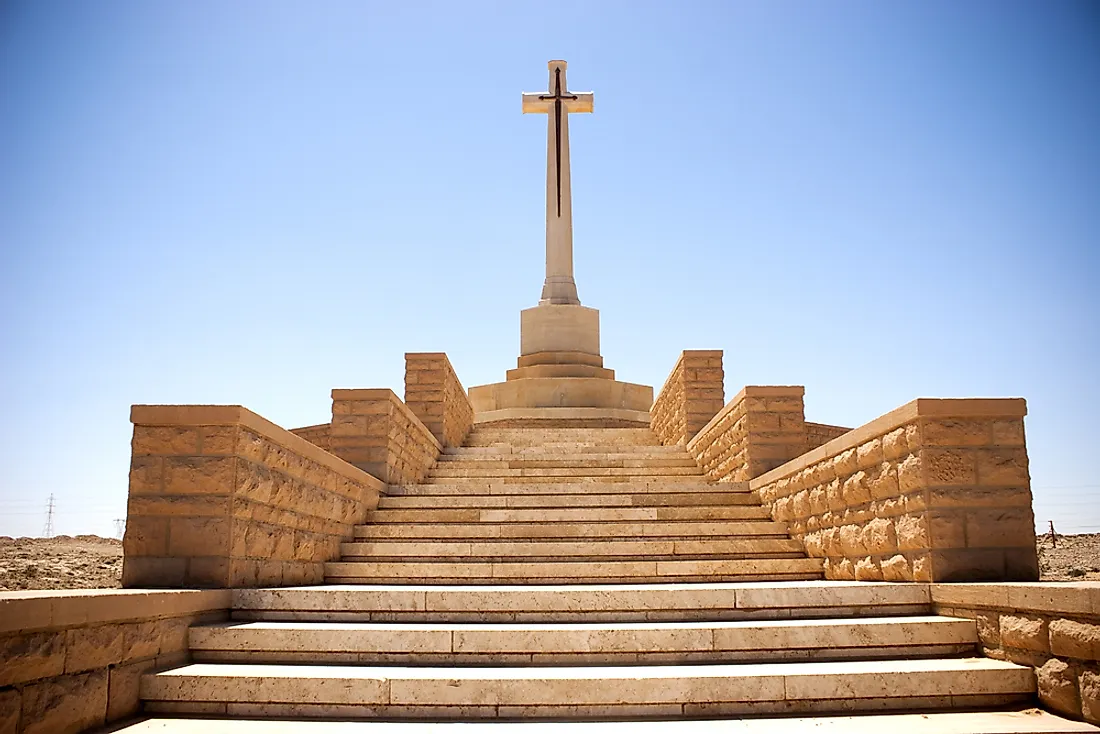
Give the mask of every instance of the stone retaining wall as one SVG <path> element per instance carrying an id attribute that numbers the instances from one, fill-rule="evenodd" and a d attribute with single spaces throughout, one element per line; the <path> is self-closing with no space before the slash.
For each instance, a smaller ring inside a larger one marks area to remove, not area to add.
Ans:
<path id="1" fill-rule="evenodd" d="M 460 447 L 473 424 L 474 411 L 467 394 L 445 353 L 406 353 L 405 392 L 405 403 L 442 446 Z"/>
<path id="2" fill-rule="evenodd" d="M 770 470 L 805 452 L 806 438 L 803 404 L 804 387 L 799 386 L 746 386 L 687 443 L 687 449 L 710 479 L 717 481 L 746 481 Z"/>
<path id="3" fill-rule="evenodd" d="M 724 400 L 724 375 L 722 363 L 723 352 L 719 350 L 684 350 L 653 404 L 651 411 L 651 428 L 664 445 L 685 445 L 722 407 Z"/>
<path id="4" fill-rule="evenodd" d="M 151 670 L 176 666 L 189 661 L 187 630 L 193 624 L 227 620 L 231 600 L 229 590 L 191 591 L 84 590 L 56 591 L 0 592 L 0 732 L 7 734 L 67 734 L 90 730 L 139 712 L 139 683 L 141 675 Z"/>
<path id="5" fill-rule="evenodd" d="M 127 587 L 245 587 L 321 583 L 324 563 L 339 558 L 339 542 L 352 538 L 354 525 L 363 522 L 368 511 L 376 507 L 383 482 L 240 406 L 137 406 L 131 412 L 134 431 L 124 554 L 123 585 Z"/>
<path id="6" fill-rule="evenodd" d="M 986 656 L 1035 667 L 1041 704 L 1060 714 L 1100 725 L 1100 583 L 1074 583 L 1014 584 L 938 584 L 931 587 L 932 600 L 936 613 L 976 620 L 982 650 Z"/>
<path id="7" fill-rule="evenodd" d="M 441 444 L 410 408 L 389 389 L 334 389 L 332 393 L 333 413 L 331 436 L 331 450 L 334 455 L 388 484 L 415 484 L 423 481 L 442 449 Z"/>
<path id="8" fill-rule="evenodd" d="M 290 429 L 290 432 L 327 451 L 331 449 L 331 423 L 326 423 L 317 425 L 293 429 Z"/>
<path id="9" fill-rule="evenodd" d="M 807 451 L 822 445 L 849 432 L 852 428 L 817 423 L 805 422 L 806 434 L 806 449 Z"/>
<path id="10" fill-rule="evenodd" d="M 827 579 L 946 581 L 1003 580 L 1034 580 L 1039 578 L 1023 420 L 1027 408 L 1023 399 L 918 399 L 864 426 L 847 433 L 749 482 L 777 521 L 787 522 L 793 536 L 803 541 L 809 556 L 824 558 Z"/>

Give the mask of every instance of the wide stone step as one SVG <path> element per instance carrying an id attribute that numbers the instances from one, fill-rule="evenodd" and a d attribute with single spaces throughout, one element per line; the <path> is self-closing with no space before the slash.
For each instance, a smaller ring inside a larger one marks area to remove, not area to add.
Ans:
<path id="1" fill-rule="evenodd" d="M 574 623 L 543 624 L 234 622 L 190 628 L 191 657 L 198 662 L 230 662 L 315 664 L 498 665 L 606 665 L 829 660 L 861 658 L 954 656 L 972 652 L 977 641 L 974 621 L 929 615 L 925 617 L 762 621 Z"/>
<path id="2" fill-rule="evenodd" d="M 788 537 L 786 524 L 767 521 L 742 520 L 727 522 L 684 521 L 680 522 L 616 522 L 612 523 L 586 522 L 545 522 L 495 524 L 415 523 L 358 525 L 355 529 L 355 538 L 367 540 L 392 539 L 486 539 L 490 538 L 535 539 L 568 539 L 572 538 L 607 539 L 675 538 L 690 539 L 708 538 L 718 536 L 726 538 L 739 537 L 774 536 Z"/>
<path id="3" fill-rule="evenodd" d="M 547 541 L 519 541 L 507 539 L 484 542 L 420 542 L 403 540 L 341 543 L 341 554 L 343 562 L 380 558 L 471 559 L 560 558 L 572 557 L 599 558 L 613 557 L 628 558 L 640 556 L 650 560 L 675 558 L 680 556 L 737 558 L 760 557 L 804 557 L 804 550 L 798 541 L 788 538 L 710 539 L 699 540 L 604 540 L 599 542 Z"/>
<path id="4" fill-rule="evenodd" d="M 705 520 L 709 521 L 749 519 L 754 520 L 771 520 L 768 510 L 761 506 L 729 506 L 676 507 L 588 508 L 546 509 L 444 509 L 435 508 L 402 510 L 396 509 L 384 509 L 371 512 L 368 517 L 369 523 L 403 523 L 412 522 L 435 523 L 449 522 L 453 523 L 568 522 L 616 522 Z"/>
<path id="5" fill-rule="evenodd" d="M 685 476 L 702 477 L 701 470 L 696 466 L 629 467 L 588 466 L 568 466 L 528 468 L 511 468 L 504 466 L 505 462 L 492 462 L 502 466 L 494 466 L 487 462 L 477 466 L 467 466 L 463 464 L 445 462 L 436 464 L 431 470 L 430 476 L 435 478 L 452 477 L 648 477 Z"/>
<path id="6" fill-rule="evenodd" d="M 672 485 L 678 483 L 693 487 L 708 484 L 703 478 L 696 474 L 667 474 L 663 475 L 643 474 L 635 476 L 627 475 L 576 475 L 548 476 L 519 475 L 499 476 L 474 476 L 460 477 L 438 476 L 432 474 L 425 480 L 425 484 L 443 484 L 452 485 L 464 483 L 479 486 L 483 484 L 516 485 L 523 487 L 533 484 L 539 485 L 554 484 L 602 484 L 614 486 L 634 486 L 638 484 L 655 484 Z"/>
<path id="7" fill-rule="evenodd" d="M 594 717 L 666 717 L 808 712 L 831 713 L 863 710 L 975 708 L 1026 702 L 1035 694 L 1033 669 L 1002 661 L 980 658 L 672 666 L 559 667 L 402 667 L 273 665 L 197 663 L 141 677 L 140 691 L 146 711 L 279 717 L 288 716 L 323 718 L 354 717 L 479 719 L 538 717 L 564 720 Z"/>
<path id="8" fill-rule="evenodd" d="M 730 560 L 611 560 L 522 561 L 358 562 L 332 562 L 324 564 L 326 581 L 333 583 L 511 583 L 563 584 L 628 582 L 633 583 L 653 583 L 665 581 L 752 581 L 818 579 L 822 574 L 822 559 L 800 558 L 755 558 Z"/>
<path id="9" fill-rule="evenodd" d="M 760 505 L 760 501 L 754 494 L 743 492 L 704 492 L 698 491 L 631 494 L 590 493 L 586 494 L 523 494 L 501 495 L 398 496 L 382 497 L 378 505 L 378 509 L 449 508 L 557 508 L 580 507 L 647 507 L 737 505 Z"/>
<path id="10" fill-rule="evenodd" d="M 601 482 L 556 482 L 546 483 L 530 482 L 518 486 L 514 483 L 489 480 L 466 480 L 455 483 L 440 483 L 409 485 L 389 485 L 385 492 L 390 496 L 496 495 L 569 494 L 629 494 L 679 492 L 714 492 L 751 493 L 747 482 L 710 483 L 700 479 L 693 482 L 680 478 L 671 479 L 641 479 L 624 482 L 605 483 Z"/>
<path id="11" fill-rule="evenodd" d="M 993 734 L 1097 734 L 1100 729 L 1085 723 L 1067 720 L 1034 708 L 1012 711 L 944 712 L 787 717 L 630 721 L 628 725 L 634 734 L 803 734 L 808 731 L 824 734 Z M 351 734 L 444 734 L 452 729 L 458 734 L 622 734 L 624 724 L 620 721 L 574 721 L 558 723 L 511 721 L 465 722 L 450 724 L 427 722 L 350 722 L 315 720 L 278 721 L 254 719 L 202 718 L 151 718 L 118 729 L 118 734 Z"/>
<path id="12" fill-rule="evenodd" d="M 589 457 L 593 454 L 608 455 L 625 458 L 645 456 L 659 457 L 671 455 L 676 456 L 687 456 L 685 449 L 680 446 L 625 444 L 610 445 L 579 442 L 574 444 L 514 446 L 502 443 L 486 446 L 444 447 L 441 456 L 467 457 L 488 457 L 493 456 L 516 457 L 553 457 L 565 454 Z"/>
<path id="13" fill-rule="evenodd" d="M 651 456 L 638 454 L 608 453 L 579 453 L 575 454 L 493 454 L 473 456 L 465 455 L 441 454 L 438 458 L 439 466 L 451 468 L 491 468 L 503 466 L 509 468 L 578 468 L 583 467 L 606 468 L 643 468 L 690 467 L 698 470 L 698 465 L 693 458 L 683 453 L 674 454 L 666 453 Z"/>
<path id="14" fill-rule="evenodd" d="M 520 621 L 546 622 L 567 621 L 659 621 L 818 618 L 842 616 L 872 616 L 927 615 L 931 605 L 928 585 L 833 581 L 801 581 L 781 583 L 684 583 L 549 586 L 541 585 L 465 585 L 439 586 L 424 584 L 339 585 L 264 589 L 238 589 L 233 591 L 233 619 L 334 621 L 439 621 L 462 622 Z"/>
<path id="15" fill-rule="evenodd" d="M 625 445 L 660 445 L 659 441 L 649 428 L 644 427 L 638 428 L 509 428 L 475 427 L 464 440 L 464 446 L 471 447 L 491 445 L 495 443 L 502 443 L 514 446 L 544 446 L 558 444 L 593 443 L 610 447 Z"/>

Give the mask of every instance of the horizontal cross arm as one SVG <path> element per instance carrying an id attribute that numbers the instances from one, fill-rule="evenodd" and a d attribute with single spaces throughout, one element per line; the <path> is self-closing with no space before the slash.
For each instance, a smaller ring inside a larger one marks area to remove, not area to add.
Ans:
<path id="1" fill-rule="evenodd" d="M 522 113 L 548 113 L 553 107 L 554 98 L 543 93 L 522 93 Z M 592 92 L 584 92 L 582 93 L 568 93 L 568 96 L 573 96 L 577 99 L 563 99 L 563 103 L 567 112 L 576 113 L 592 113 L 594 96 Z"/>

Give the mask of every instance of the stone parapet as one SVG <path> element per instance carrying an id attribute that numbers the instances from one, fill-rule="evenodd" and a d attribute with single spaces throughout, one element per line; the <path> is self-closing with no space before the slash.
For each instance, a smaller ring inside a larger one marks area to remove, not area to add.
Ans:
<path id="1" fill-rule="evenodd" d="M 684 350 L 651 407 L 652 429 L 662 443 L 669 445 L 686 445 L 722 408 L 724 400 L 723 350 Z"/>
<path id="2" fill-rule="evenodd" d="M 333 389 L 332 394 L 333 403 L 331 449 L 334 455 L 388 484 L 416 484 L 422 481 L 442 450 L 441 443 L 407 405 L 388 389 Z"/>
<path id="3" fill-rule="evenodd" d="M 809 556 L 824 558 L 827 579 L 946 581 L 1012 580 L 1030 581 L 1038 578 L 1027 454 L 1024 437 L 1025 400 L 1019 399 L 918 399 L 752 480 L 750 485 L 778 521 L 787 522 L 793 536 L 803 541 Z"/>
<path id="4" fill-rule="evenodd" d="M 187 591 L 109 590 L 0 592 L 0 732 L 16 734 L 64 734 L 86 731 L 136 714 L 139 709 L 139 681 L 144 672 L 189 663 L 188 629 L 191 625 L 228 620 L 231 599 L 229 590 Z"/>
<path id="5" fill-rule="evenodd" d="M 935 613 L 976 620 L 981 649 L 988 657 L 1035 667 L 1041 704 L 1060 714 L 1100 725 L 1100 583 L 1094 582 L 1060 583 L 935 584 L 930 587 Z"/>
<path id="6" fill-rule="evenodd" d="M 363 522 L 368 511 L 376 507 L 383 482 L 240 406 L 135 406 L 130 413 L 134 425 L 124 557 L 123 586 L 130 587 L 248 587 L 319 583 L 323 578 L 323 564 L 339 557 L 339 542 L 352 538 L 354 525 Z"/>
<path id="7" fill-rule="evenodd" d="M 701 429 L 687 444 L 687 449 L 710 479 L 717 481 L 747 481 L 785 463 L 805 451 L 806 439 L 803 405 L 804 388 L 800 386 L 746 386 Z"/>
<path id="8" fill-rule="evenodd" d="M 467 394 L 445 353 L 406 353 L 405 392 L 405 403 L 442 446 L 460 447 L 473 423 L 474 411 Z"/>

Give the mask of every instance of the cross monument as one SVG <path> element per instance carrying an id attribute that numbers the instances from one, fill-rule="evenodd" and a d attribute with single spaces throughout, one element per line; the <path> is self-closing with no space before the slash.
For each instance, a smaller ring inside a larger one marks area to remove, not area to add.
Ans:
<path id="1" fill-rule="evenodd" d="M 565 60 L 549 61 L 549 93 L 523 93 L 522 98 L 522 113 L 543 113 L 548 115 L 546 199 L 546 276 L 540 300 L 541 304 L 580 304 L 573 273 L 571 199 L 568 126 L 568 113 L 593 112 L 594 95 L 590 92 L 574 93 L 567 91 Z"/>

